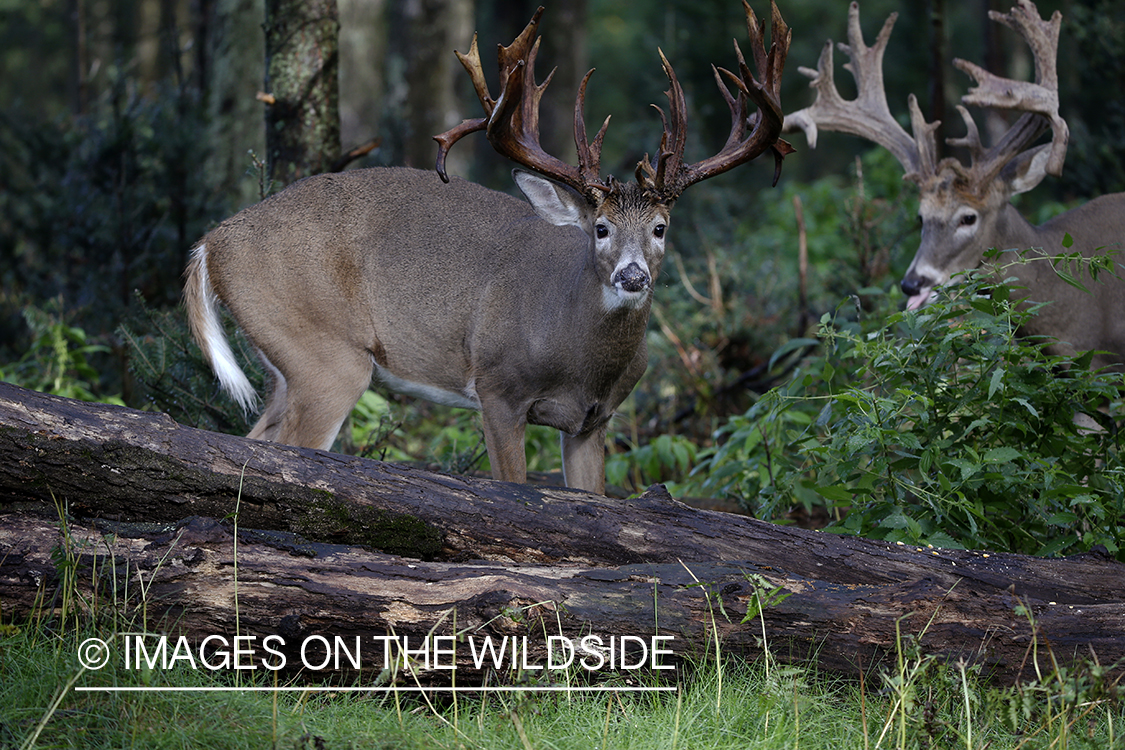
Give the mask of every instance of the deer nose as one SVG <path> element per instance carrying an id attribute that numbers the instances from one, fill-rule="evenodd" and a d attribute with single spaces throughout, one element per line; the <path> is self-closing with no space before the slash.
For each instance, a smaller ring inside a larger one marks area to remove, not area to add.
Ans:
<path id="1" fill-rule="evenodd" d="M 635 262 L 631 262 L 630 264 L 616 272 L 612 280 L 614 285 L 626 292 L 634 293 L 642 291 L 649 286 L 651 280 L 648 272 Z"/>
<path id="2" fill-rule="evenodd" d="M 900 284 L 900 288 L 907 297 L 912 297 L 920 294 L 923 289 L 931 285 L 928 281 L 918 276 L 911 272 L 904 277 Z"/>

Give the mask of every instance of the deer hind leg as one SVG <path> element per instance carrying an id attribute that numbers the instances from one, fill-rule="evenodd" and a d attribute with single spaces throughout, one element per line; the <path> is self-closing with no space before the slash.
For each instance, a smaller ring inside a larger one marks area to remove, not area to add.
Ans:
<path id="1" fill-rule="evenodd" d="M 287 408 L 287 383 L 284 376 L 263 353 L 259 352 L 260 359 L 270 375 L 271 381 L 271 389 L 262 413 L 247 437 L 253 439 L 277 442 L 283 416 Z"/>
<path id="2" fill-rule="evenodd" d="M 564 482 L 567 486 L 603 495 L 605 491 L 605 438 L 608 426 L 603 425 L 588 433 L 571 436 L 560 432 Z"/>
<path id="3" fill-rule="evenodd" d="M 368 351 L 340 342 L 325 342 L 315 348 L 280 354 L 266 359 L 276 368 L 273 391 L 265 411 L 249 437 L 255 437 L 261 428 L 262 438 L 290 445 L 328 450 L 332 445 L 345 419 L 370 384 L 373 364 Z"/>
<path id="4" fill-rule="evenodd" d="M 482 420 L 485 436 L 486 447 L 494 479 L 520 483 L 526 482 L 527 469 L 525 447 L 526 415 L 518 412 L 502 400 L 489 397 L 478 392 L 481 403 Z"/>

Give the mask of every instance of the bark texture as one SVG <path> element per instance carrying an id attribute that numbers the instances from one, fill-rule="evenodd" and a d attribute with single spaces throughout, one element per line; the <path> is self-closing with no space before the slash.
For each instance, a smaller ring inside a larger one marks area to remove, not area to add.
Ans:
<path id="1" fill-rule="evenodd" d="M 266 60 L 266 93 L 273 96 L 266 115 L 266 140 L 270 178 L 286 185 L 298 179 L 327 171 L 338 161 L 341 152 L 338 77 L 339 51 L 338 44 L 339 22 L 336 0 L 266 0 L 265 42 Z"/>

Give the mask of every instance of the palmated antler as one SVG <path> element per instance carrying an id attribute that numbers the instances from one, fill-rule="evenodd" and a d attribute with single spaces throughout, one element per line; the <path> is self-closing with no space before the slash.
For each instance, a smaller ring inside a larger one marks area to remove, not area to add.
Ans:
<path id="1" fill-rule="evenodd" d="M 647 157 L 637 164 L 636 175 L 641 186 L 666 202 L 673 202 L 689 186 L 751 160 L 772 146 L 776 158 L 775 184 L 783 156 L 793 149 L 779 138 L 783 117 L 780 101 L 780 80 L 792 35 L 772 0 L 771 47 L 767 55 L 764 45 L 764 25 L 758 21 L 747 2 L 743 0 L 756 68 L 766 81 L 760 84 L 751 73 L 736 42 L 735 49 L 739 65 L 739 75 L 717 67 L 714 74 L 732 115 L 732 127 L 726 143 L 718 154 L 694 164 L 684 164 L 682 158 L 687 139 L 685 98 L 671 66 L 661 51 L 662 64 L 670 82 L 668 116 L 658 106 L 664 126 L 660 149 L 652 163 Z M 497 152 L 546 176 L 573 187 L 596 204 L 600 195 L 612 190 L 613 180 L 600 178 L 601 147 L 609 120 L 608 116 L 592 142 L 588 140 L 584 120 L 585 89 L 593 70 L 585 75 L 576 97 L 574 131 L 579 165 L 570 165 L 544 152 L 539 142 L 539 102 L 555 71 L 541 84 L 535 84 L 533 68 L 538 49 L 537 29 L 543 10 L 541 6 L 525 28 L 509 47 L 499 46 L 500 96 L 492 99 L 483 72 L 475 36 L 468 54 L 456 53 L 471 77 L 486 117 L 468 120 L 434 138 L 439 144 L 437 171 L 446 182 L 445 159 L 452 145 L 469 133 L 483 130 Z M 739 92 L 732 96 L 721 77 L 728 78 Z M 758 107 L 756 120 L 750 110 L 751 102 Z"/>
<path id="2" fill-rule="evenodd" d="M 661 52 L 661 60 L 671 86 L 666 93 L 669 101 L 669 116 L 658 106 L 664 128 L 660 149 L 652 163 L 646 158 L 637 164 L 636 177 L 642 186 L 659 194 L 667 201 L 673 201 L 690 185 L 719 174 L 751 160 L 772 147 L 775 154 L 775 185 L 779 176 L 783 157 L 792 151 L 792 147 L 780 138 L 783 116 L 780 101 L 780 82 L 791 39 L 791 31 L 784 21 L 775 3 L 771 0 L 771 46 L 767 54 L 764 44 L 764 23 L 759 21 L 747 1 L 743 1 L 754 64 L 765 83 L 760 83 L 751 72 L 736 40 L 734 44 L 739 70 L 738 75 L 712 65 L 716 81 L 730 111 L 732 120 L 731 130 L 722 149 L 712 157 L 692 164 L 683 164 L 683 155 L 687 139 L 686 105 L 682 89 L 669 62 Z M 723 81 L 724 76 L 738 89 L 734 97 Z M 750 110 L 751 101 L 757 108 L 757 118 Z"/>
<path id="3" fill-rule="evenodd" d="M 1049 21 L 1041 19 L 1035 5 L 1028 0 L 1019 0 L 1009 13 L 989 12 L 990 19 L 1006 25 L 1019 33 L 1033 52 L 1036 70 L 1036 83 L 1001 78 L 968 61 L 956 58 L 952 65 L 974 78 L 979 84 L 962 97 L 962 104 L 1016 110 L 1025 112 L 1008 130 L 991 149 L 985 151 L 980 142 L 979 131 L 965 106 L 958 105 L 958 110 L 966 124 L 967 134 L 962 138 L 946 140 L 949 144 L 968 147 L 972 156 L 971 176 L 974 182 L 986 182 L 996 176 L 1000 170 L 1036 139 L 1049 122 L 1053 133 L 1045 172 L 1056 176 L 1061 174 L 1069 139 L 1068 125 L 1058 114 L 1057 48 L 1062 17 L 1056 10 Z"/>
<path id="4" fill-rule="evenodd" d="M 973 165 L 968 171 L 955 159 L 937 160 L 935 131 L 941 122 L 926 123 L 913 94 L 908 97 L 913 137 L 899 125 L 887 107 L 882 68 L 883 57 L 897 14 L 891 13 L 872 47 L 865 46 L 860 28 L 858 2 L 852 2 L 849 7 L 848 44 L 837 45 L 852 58 L 845 66 L 856 79 L 858 94 L 852 101 L 842 99 L 834 83 L 832 41 L 826 43 L 815 70 L 802 67 L 798 71 L 813 80 L 810 85 L 818 93 L 813 105 L 786 116 L 784 131 L 804 130 L 810 147 L 815 148 L 819 129 L 843 132 L 863 137 L 887 148 L 903 166 L 906 178 L 922 183 L 948 165 L 977 187 L 987 184 L 1043 131 L 1049 119 L 1054 134 L 1047 172 L 1060 174 L 1068 140 L 1067 124 L 1059 117 L 1056 67 L 1057 45 L 1061 16 L 1057 11 L 1049 22 L 1041 20 L 1032 1 L 1019 0 L 1009 15 L 991 11 L 989 17 L 1018 31 L 1031 47 L 1036 60 L 1037 80 L 1035 84 L 1000 78 L 971 63 L 956 58 L 954 66 L 974 77 L 980 84 L 961 99 L 964 104 L 1023 110 L 1024 114 L 990 150 L 983 147 L 977 127 L 965 106 L 957 107 L 966 125 L 966 136 L 946 139 L 950 145 L 968 147 Z"/>
<path id="5" fill-rule="evenodd" d="M 785 116 L 784 132 L 804 131 L 810 148 L 816 148 L 818 128 L 857 135 L 887 148 L 902 165 L 908 179 L 919 179 L 932 173 L 936 167 L 936 142 L 934 131 L 939 123 L 926 123 L 913 93 L 909 98 L 913 136 L 907 133 L 890 113 L 886 98 L 882 70 L 883 57 L 897 16 L 894 12 L 887 18 L 872 48 L 865 44 L 860 26 L 858 2 L 849 5 L 847 43 L 839 43 L 838 48 L 849 55 L 851 61 L 844 66 L 855 78 L 858 92 L 855 100 L 844 100 L 837 90 L 834 79 L 833 42 L 829 40 L 823 48 L 816 71 L 800 66 L 799 72 L 812 80 L 810 86 L 818 92 L 813 105 Z"/>
<path id="6" fill-rule="evenodd" d="M 484 130 L 489 141 L 498 153 L 575 189 L 588 198 L 611 189 L 600 177 L 600 155 L 603 138 L 609 122 L 608 116 L 591 144 L 587 139 L 584 121 L 585 87 L 593 71 L 587 72 L 576 98 L 574 129 L 579 162 L 576 167 L 545 153 L 539 142 L 539 101 L 554 75 L 554 69 L 542 84 L 535 84 L 534 65 L 539 45 L 536 35 L 543 9 L 541 5 L 526 27 L 509 47 L 498 46 L 500 93 L 498 100 L 491 97 L 484 75 L 475 34 L 468 54 L 456 53 L 471 78 L 486 116 L 464 121 L 450 130 L 433 138 L 440 144 L 436 168 L 443 181 L 448 181 L 444 161 L 452 145 L 469 133 Z"/>

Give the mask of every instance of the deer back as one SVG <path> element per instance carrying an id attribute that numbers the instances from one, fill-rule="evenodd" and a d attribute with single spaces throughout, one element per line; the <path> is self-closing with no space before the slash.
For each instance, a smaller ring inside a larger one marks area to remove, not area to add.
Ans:
<path id="1" fill-rule="evenodd" d="M 1050 302 L 1033 317 L 1022 332 L 1028 335 L 1047 336 L 1058 340 L 1047 347 L 1049 352 L 1071 355 L 1078 351 L 1095 350 L 1107 352 L 1095 355 L 1092 364 L 1096 367 L 1119 365 L 1125 361 L 1125 294 L 1125 270 L 1118 259 L 1115 274 L 1102 274 L 1095 280 L 1084 270 L 1072 264 L 1064 270 L 1077 276 L 1085 289 L 1078 289 L 1061 279 L 1049 262 L 1033 260 L 1003 271 L 1005 275 L 1018 277 L 1015 296 L 1033 302 Z M 995 247 L 1003 248 L 1033 248 L 1026 256 L 1033 259 L 1036 254 L 1080 253 L 1085 258 L 1120 251 L 1125 243 L 1125 192 L 1099 197 L 1057 216 L 1037 227 L 1031 226 L 1012 205 L 1005 206 L 998 222 Z M 1069 248 L 1062 245 L 1067 234 L 1072 239 Z M 1013 241 L 1008 237 L 1025 237 L 1030 234 L 1032 238 Z"/>

